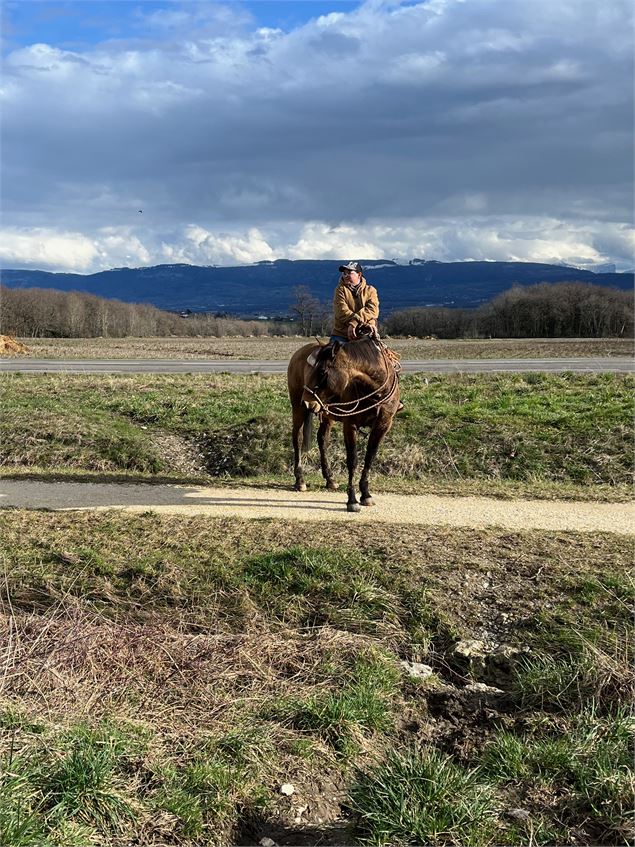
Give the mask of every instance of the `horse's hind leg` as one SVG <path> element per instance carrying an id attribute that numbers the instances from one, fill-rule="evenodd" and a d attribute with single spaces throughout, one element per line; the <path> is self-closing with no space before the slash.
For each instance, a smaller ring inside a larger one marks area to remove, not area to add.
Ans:
<path id="1" fill-rule="evenodd" d="M 292 417 L 292 438 L 294 454 L 294 471 L 295 481 L 294 490 L 299 491 L 306 491 L 306 485 L 303 476 L 301 460 L 302 458 L 302 445 L 304 414 L 304 410 L 302 406 L 293 406 Z"/>
<path id="2" fill-rule="evenodd" d="M 317 439 L 319 448 L 322 474 L 326 482 L 326 489 L 330 491 L 338 490 L 333 478 L 329 462 L 327 453 L 332 426 L 332 421 L 325 418 L 320 423 L 317 435 Z"/>
<path id="3" fill-rule="evenodd" d="M 344 422 L 344 437 L 346 450 L 348 474 L 348 484 L 347 491 L 348 497 L 347 506 L 347 510 L 353 512 L 357 512 L 361 511 L 361 507 L 357 500 L 354 484 L 354 476 L 357 464 L 356 426 L 348 422 Z"/>
<path id="4" fill-rule="evenodd" d="M 390 425 L 386 426 L 377 423 L 370 431 L 367 444 L 363 469 L 360 481 L 361 505 L 366 506 L 371 506 L 375 504 L 369 490 L 369 478 L 370 470 L 380 444 L 383 438 L 390 429 Z"/>

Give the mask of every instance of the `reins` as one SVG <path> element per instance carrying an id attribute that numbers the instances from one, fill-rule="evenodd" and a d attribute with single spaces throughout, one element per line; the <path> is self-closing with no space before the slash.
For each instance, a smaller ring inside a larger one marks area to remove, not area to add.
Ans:
<path id="1" fill-rule="evenodd" d="M 326 414 L 335 417 L 342 418 L 369 411 L 387 402 L 395 393 L 398 383 L 397 370 L 387 354 L 385 345 L 381 344 L 380 350 L 387 370 L 387 376 L 381 386 L 368 394 L 355 400 L 332 403 L 325 403 L 315 391 L 304 385 L 304 389 L 316 399 L 320 407 L 319 415 L 322 416 Z M 392 383 L 386 396 L 380 398 L 374 403 L 362 409 L 358 409 L 360 403 L 377 395 L 383 390 L 390 380 L 392 371 Z M 345 407 L 353 407 L 349 410 Z M 343 411 L 334 411 L 339 409 Z"/>

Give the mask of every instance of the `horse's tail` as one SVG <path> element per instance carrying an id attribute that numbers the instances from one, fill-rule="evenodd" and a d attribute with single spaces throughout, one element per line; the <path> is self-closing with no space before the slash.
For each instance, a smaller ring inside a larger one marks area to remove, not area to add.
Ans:
<path id="1" fill-rule="evenodd" d="M 313 412 L 309 409 L 305 410 L 303 425 L 303 439 L 302 448 L 305 453 L 310 449 L 312 437 L 313 421 Z"/>

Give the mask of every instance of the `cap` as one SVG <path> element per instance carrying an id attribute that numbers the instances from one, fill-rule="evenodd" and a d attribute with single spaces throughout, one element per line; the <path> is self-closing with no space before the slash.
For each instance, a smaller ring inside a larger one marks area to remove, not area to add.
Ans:
<path id="1" fill-rule="evenodd" d="M 339 267 L 339 271 L 342 272 L 349 270 L 351 271 L 355 271 L 361 274 L 362 272 L 362 267 L 359 263 L 354 261 L 351 261 L 346 264 Z"/>

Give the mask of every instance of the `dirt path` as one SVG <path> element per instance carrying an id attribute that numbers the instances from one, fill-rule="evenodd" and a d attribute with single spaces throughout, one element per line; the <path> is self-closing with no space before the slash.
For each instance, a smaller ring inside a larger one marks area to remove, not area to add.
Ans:
<path id="1" fill-rule="evenodd" d="M 345 506 L 346 496 L 342 491 L 331 493 L 321 490 L 298 493 L 281 489 L 213 488 L 193 486 L 47 482 L 5 480 L 0 483 L 0 507 L 9 507 L 60 510 L 121 509 L 131 512 L 155 512 L 167 514 L 222 516 L 328 521 L 380 522 L 481 528 L 495 526 L 512 530 L 534 529 L 591 532 L 613 532 L 635 536 L 635 503 L 606 503 L 530 500 L 505 501 L 482 497 L 450 497 L 430 495 L 379 494 L 376 498 L 377 506 L 363 509 L 359 514 L 348 513 Z"/>

